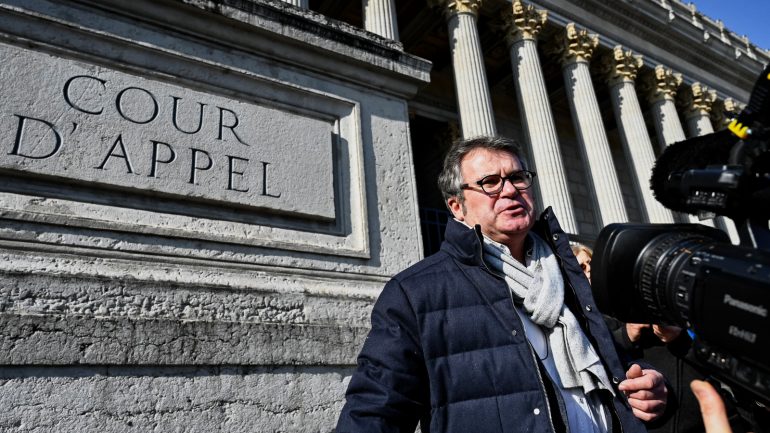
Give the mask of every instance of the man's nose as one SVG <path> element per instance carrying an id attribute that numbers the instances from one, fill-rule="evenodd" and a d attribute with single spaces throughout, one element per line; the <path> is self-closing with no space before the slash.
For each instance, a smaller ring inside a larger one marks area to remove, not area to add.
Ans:
<path id="1" fill-rule="evenodd" d="M 503 181 L 503 188 L 500 194 L 502 196 L 507 196 L 511 197 L 515 196 L 519 193 L 518 189 L 514 186 L 512 181 L 510 179 L 504 178 Z"/>

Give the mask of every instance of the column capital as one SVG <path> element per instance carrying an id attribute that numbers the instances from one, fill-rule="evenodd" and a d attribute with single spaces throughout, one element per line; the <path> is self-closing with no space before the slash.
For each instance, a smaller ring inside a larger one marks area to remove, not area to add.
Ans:
<path id="1" fill-rule="evenodd" d="M 565 28 L 565 32 L 559 35 L 557 39 L 555 53 L 560 56 L 560 60 L 563 66 L 579 62 L 589 63 L 594 51 L 600 42 L 597 34 L 590 34 L 586 29 L 578 29 L 574 23 L 569 23 Z"/>
<path id="2" fill-rule="evenodd" d="M 514 0 L 511 9 L 505 9 L 503 13 L 506 40 L 509 46 L 514 44 L 522 40 L 536 40 L 538 34 L 547 21 L 547 11 L 543 10 L 536 10 L 534 6 L 524 4 L 519 0 Z"/>
<path id="3" fill-rule="evenodd" d="M 661 65 L 657 65 L 654 70 L 654 73 L 647 83 L 647 97 L 652 102 L 656 102 L 662 100 L 667 100 L 674 101 L 676 96 L 677 90 L 683 81 L 682 75 L 678 73 L 674 73 L 671 69 L 666 68 Z"/>
<path id="4" fill-rule="evenodd" d="M 731 121 L 745 108 L 745 105 L 728 96 L 724 101 L 718 100 L 715 101 L 711 113 L 711 120 L 717 127 L 717 129 L 725 129 Z"/>
<path id="5" fill-rule="evenodd" d="M 746 106 L 746 104 L 741 103 L 732 98 L 729 97 L 724 100 L 724 107 L 726 112 L 735 113 L 736 115 L 742 111 Z"/>
<path id="6" fill-rule="evenodd" d="M 716 92 L 698 82 L 694 82 L 690 87 L 688 91 L 682 93 L 680 101 L 681 105 L 685 108 L 685 116 L 689 118 L 693 116 L 709 116 L 716 100 Z"/>
<path id="7" fill-rule="evenodd" d="M 602 62 L 602 70 L 605 74 L 609 85 L 612 86 L 624 82 L 635 82 L 638 72 L 643 64 L 643 59 L 641 55 L 636 55 L 630 50 L 624 50 L 622 46 L 618 45 L 613 48 L 612 54 L 605 57 Z"/>
<path id="8" fill-rule="evenodd" d="M 444 7 L 443 12 L 447 18 L 449 18 L 454 15 L 465 13 L 471 14 L 478 18 L 478 12 L 481 7 L 483 0 L 428 0 L 429 5 L 432 7 Z"/>

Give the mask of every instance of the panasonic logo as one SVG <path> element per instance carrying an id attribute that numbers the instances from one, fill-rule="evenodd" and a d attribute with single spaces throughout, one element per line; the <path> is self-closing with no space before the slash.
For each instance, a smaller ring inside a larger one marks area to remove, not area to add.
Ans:
<path id="1" fill-rule="evenodd" d="M 729 334 L 735 337 L 746 341 L 753 344 L 756 340 L 757 336 L 755 333 L 749 331 L 743 330 L 733 325 L 731 325 L 728 330 Z"/>
<path id="2" fill-rule="evenodd" d="M 729 294 L 725 294 L 723 301 L 723 303 L 728 305 L 742 310 L 748 312 L 758 315 L 765 318 L 768 316 L 768 309 L 761 305 L 755 305 L 738 299 L 732 298 Z"/>

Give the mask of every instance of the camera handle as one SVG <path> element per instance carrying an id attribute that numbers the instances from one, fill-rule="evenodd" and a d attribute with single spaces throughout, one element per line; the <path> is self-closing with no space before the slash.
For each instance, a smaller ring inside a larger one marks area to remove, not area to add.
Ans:
<path id="1" fill-rule="evenodd" d="M 749 218 L 737 219 L 735 221 L 740 240 L 740 245 L 746 247 L 767 251 L 770 251 L 770 231 L 767 220 L 759 217 L 747 217 Z"/>

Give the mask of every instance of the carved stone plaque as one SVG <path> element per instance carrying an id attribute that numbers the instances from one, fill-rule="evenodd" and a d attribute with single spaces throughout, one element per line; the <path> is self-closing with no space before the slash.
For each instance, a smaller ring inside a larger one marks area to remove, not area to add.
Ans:
<path id="1" fill-rule="evenodd" d="M 0 110 L 0 170 L 13 174 L 155 196 L 327 221 L 335 220 L 334 142 L 337 118 L 304 108 L 301 91 L 290 101 L 243 100 L 240 95 L 194 83 L 179 82 L 173 77 L 150 79 L 87 63 L 0 44 L 3 66 L 0 70 L 0 93 L 3 101 Z"/>

